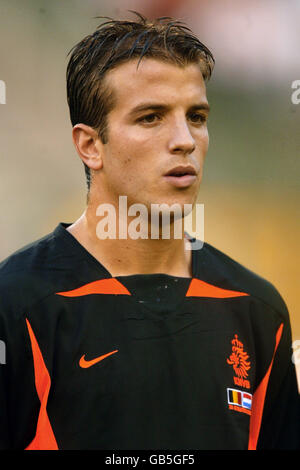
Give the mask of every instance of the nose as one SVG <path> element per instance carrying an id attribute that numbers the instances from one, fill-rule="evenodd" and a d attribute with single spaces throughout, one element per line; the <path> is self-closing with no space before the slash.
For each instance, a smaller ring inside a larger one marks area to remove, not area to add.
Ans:
<path id="1" fill-rule="evenodd" d="M 188 155 L 192 153 L 195 149 L 195 141 L 192 135 L 188 124 L 185 118 L 180 118 L 173 122 L 171 126 L 171 136 L 169 140 L 169 152 L 176 154 L 183 154 Z"/>

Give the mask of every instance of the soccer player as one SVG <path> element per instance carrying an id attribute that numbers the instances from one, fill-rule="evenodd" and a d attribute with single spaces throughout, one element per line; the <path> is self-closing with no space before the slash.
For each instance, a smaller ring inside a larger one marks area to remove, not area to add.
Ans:
<path id="1" fill-rule="evenodd" d="M 87 208 L 73 224 L 60 223 L 52 233 L 22 249 L 2 262 L 0 269 L 0 338 L 5 346 L 5 363 L 1 364 L 0 449 L 115 449 L 296 449 L 299 445 L 299 419 L 297 382 L 292 360 L 290 320 L 284 301 L 272 285 L 207 243 L 195 250 L 196 240 L 188 235 L 163 237 L 164 216 L 174 204 L 182 211 L 170 217 L 169 229 L 184 222 L 184 207 L 195 207 L 208 145 L 207 121 L 209 110 L 205 84 L 211 75 L 214 63 L 212 54 L 183 23 L 166 18 L 150 21 L 138 15 L 133 21 L 107 21 L 72 49 L 67 70 L 67 92 L 75 147 L 84 165 L 88 186 Z M 130 224 L 135 223 L 136 207 L 140 210 L 141 236 L 130 236 Z M 125 218 L 120 197 L 125 198 L 129 210 Z M 107 237 L 103 236 L 103 219 L 109 228 Z"/>

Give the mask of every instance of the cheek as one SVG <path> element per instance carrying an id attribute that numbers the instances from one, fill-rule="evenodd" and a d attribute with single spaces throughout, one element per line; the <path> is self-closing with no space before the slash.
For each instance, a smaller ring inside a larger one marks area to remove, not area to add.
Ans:
<path id="1" fill-rule="evenodd" d="M 208 132 L 206 132 L 201 136 L 201 140 L 200 138 L 198 144 L 200 159 L 203 164 L 208 150 L 209 144 L 209 137 Z"/>
<path id="2" fill-rule="evenodd" d="M 206 143 L 206 147 L 208 150 L 209 142 L 209 134 L 207 129 Z"/>
<path id="3" fill-rule="evenodd" d="M 128 131 L 120 134 L 117 142 L 111 148 L 110 152 L 112 161 L 114 162 L 113 167 L 120 173 L 122 173 L 122 179 L 133 179 L 137 176 L 146 177 L 149 172 L 149 163 L 151 164 L 152 160 L 153 144 L 153 139 L 149 139 L 146 141 L 137 135 L 131 135 Z"/>
<path id="4" fill-rule="evenodd" d="M 205 150 L 205 153 L 208 149 L 209 143 L 209 135 L 207 127 L 204 131 L 202 136 L 201 137 L 201 146 L 204 152 Z"/>
<path id="5" fill-rule="evenodd" d="M 113 137 L 113 143 L 111 140 L 112 147 L 114 147 L 117 152 L 123 156 L 128 155 L 128 157 L 141 157 L 150 150 L 153 146 L 153 136 L 149 130 L 149 129 L 146 130 L 138 126 L 130 125 L 119 125 L 115 124 L 111 129 L 111 134 Z"/>
<path id="6" fill-rule="evenodd" d="M 130 194 L 134 194 L 139 191 L 141 191 L 145 184 L 145 177 L 148 173 L 145 170 L 143 161 L 135 155 L 131 153 L 131 149 L 130 148 L 126 151 L 117 151 L 117 149 L 106 158 L 106 176 L 110 189 L 118 192 L 123 195 Z"/>

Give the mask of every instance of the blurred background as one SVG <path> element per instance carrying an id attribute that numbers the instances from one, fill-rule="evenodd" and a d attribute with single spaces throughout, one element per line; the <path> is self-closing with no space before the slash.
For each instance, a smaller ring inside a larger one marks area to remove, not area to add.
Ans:
<path id="1" fill-rule="evenodd" d="M 300 304 L 299 291 L 300 267 L 298 249 L 300 230 L 299 204 L 300 200 L 300 105 L 292 102 L 292 83 L 300 78 L 300 2 L 296 0 L 221 0 L 51 0 L 0 0 L 0 79 L 6 84 L 6 104 L 0 104 L 0 227 L 0 260 L 5 258 L 20 247 L 52 231 L 60 221 L 71 222 L 80 216 L 85 207 L 86 188 L 83 168 L 71 142 L 71 128 L 66 100 L 65 77 L 67 54 L 74 44 L 93 31 L 100 21 L 96 16 L 105 15 L 124 18 L 132 17 L 128 10 L 137 10 L 149 17 L 172 16 L 185 22 L 212 51 L 216 60 L 215 70 L 207 88 L 208 96 L 212 110 L 209 122 L 210 143 L 199 200 L 205 207 L 205 240 L 273 283 L 284 299 L 290 312 L 294 341 L 300 341 Z"/>

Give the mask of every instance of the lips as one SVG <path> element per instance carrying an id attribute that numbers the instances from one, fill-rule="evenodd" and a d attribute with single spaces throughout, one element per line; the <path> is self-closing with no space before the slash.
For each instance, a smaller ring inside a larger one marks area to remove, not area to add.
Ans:
<path id="1" fill-rule="evenodd" d="M 190 165 L 186 166 L 180 165 L 182 166 L 179 166 L 175 167 L 165 174 L 165 176 L 169 176 L 180 177 L 187 175 L 191 175 L 195 176 L 196 175 L 196 171 L 194 167 Z"/>
<path id="2" fill-rule="evenodd" d="M 165 179 L 173 186 L 183 188 L 191 186 L 194 182 L 195 182 L 197 173 L 194 167 L 190 165 L 186 166 L 181 165 L 173 168 L 164 175 Z"/>

